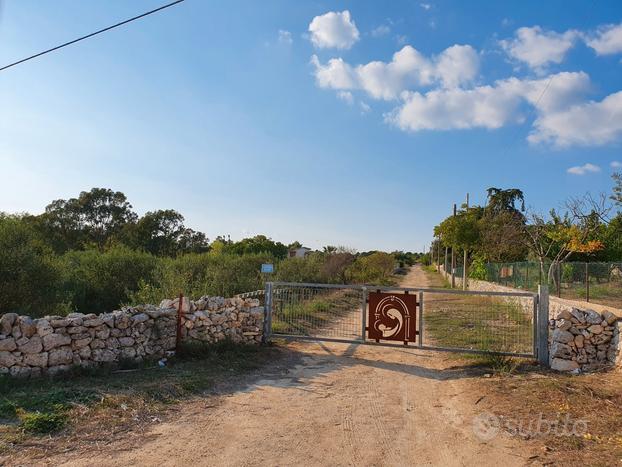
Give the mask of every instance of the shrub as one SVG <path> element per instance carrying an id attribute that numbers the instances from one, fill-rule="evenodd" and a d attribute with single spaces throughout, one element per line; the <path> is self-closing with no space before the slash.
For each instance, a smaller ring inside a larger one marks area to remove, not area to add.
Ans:
<path id="1" fill-rule="evenodd" d="M 468 274 L 470 278 L 478 280 L 487 280 L 487 273 L 486 264 L 483 258 L 479 257 L 475 257 L 473 260 Z"/>
<path id="2" fill-rule="evenodd" d="M 391 285 L 393 282 L 392 277 L 392 273 L 394 269 L 395 261 L 394 257 L 388 253 L 376 252 L 366 256 L 359 256 L 356 260 L 348 269 L 348 276 L 351 282 L 356 283 L 380 285 Z"/>
<path id="3" fill-rule="evenodd" d="M 7 312 L 16 312 L 33 316 L 41 316 L 47 313 L 53 313 L 66 309 L 64 303 L 66 299 L 61 291 L 61 273 L 55 257 L 50 249 L 43 244 L 32 227 L 23 218 L 13 217 L 5 217 L 0 214 L 0 314 Z"/>
<path id="4" fill-rule="evenodd" d="M 150 254 L 133 250 L 126 247 L 116 246 L 105 252 L 101 252 L 97 250 L 73 251 L 66 254 L 61 259 L 65 278 L 64 286 L 71 295 L 73 309 L 86 313 L 98 313 L 111 311 L 129 300 L 132 293 L 137 291 L 142 283 L 150 283 L 160 260 Z"/>
<path id="5" fill-rule="evenodd" d="M 60 430 L 66 424 L 67 418 L 65 414 L 57 412 L 48 413 L 32 412 L 25 412 L 20 415 L 21 422 L 20 425 L 23 430 L 30 433 L 41 434 L 51 433 Z"/>
<path id="6" fill-rule="evenodd" d="M 174 259 L 162 259 L 158 264 L 152 280 L 145 280 L 141 281 L 136 291 L 129 295 L 129 302 L 134 304 L 143 303 L 159 303 L 162 299 L 176 297 L 180 292 L 187 296 L 194 298 L 204 295 L 216 295 L 229 297 L 236 294 L 256 290 L 264 287 L 260 271 L 260 265 L 264 262 L 271 261 L 270 257 L 264 254 L 235 255 L 211 253 L 187 254 Z"/>

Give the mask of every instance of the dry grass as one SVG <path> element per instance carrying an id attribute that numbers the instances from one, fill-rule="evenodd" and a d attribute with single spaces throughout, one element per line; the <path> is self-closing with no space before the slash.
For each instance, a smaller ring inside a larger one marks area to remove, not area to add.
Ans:
<path id="1" fill-rule="evenodd" d="M 543 434 L 544 428 L 538 433 L 528 433 L 521 437 L 534 448 L 538 454 L 533 460 L 544 465 L 569 465 L 573 466 L 596 465 L 609 466 L 622 464 L 622 374 L 618 372 L 599 373 L 574 376 L 544 372 L 504 375 L 480 382 L 485 396 L 479 405 L 482 409 L 508 420 L 522 422 L 525 427 L 542 413 L 544 420 L 560 420 L 563 424 L 569 419 L 568 427 L 581 420 L 585 421 L 585 431 L 581 422 L 577 426 L 575 433 L 580 435 Z M 557 433 L 564 432 L 560 428 Z M 565 433 L 571 432 L 571 427 Z"/>

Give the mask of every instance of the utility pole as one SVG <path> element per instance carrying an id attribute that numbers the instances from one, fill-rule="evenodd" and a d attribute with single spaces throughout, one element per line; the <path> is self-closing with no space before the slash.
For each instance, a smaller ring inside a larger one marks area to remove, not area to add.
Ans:
<path id="1" fill-rule="evenodd" d="M 455 266 L 456 268 L 455 249 L 453 245 L 452 244 L 451 253 L 451 289 L 455 288 Z M 455 218 L 456 214 L 456 205 L 454 202 L 453 207 L 453 215 Z"/>
<path id="2" fill-rule="evenodd" d="M 467 249 L 465 246 L 464 250 L 463 263 L 463 280 L 462 282 L 463 290 L 467 290 L 467 258 L 468 252 L 467 254 Z M 468 213 L 469 205 L 469 193 L 467 193 L 466 196 L 466 210 Z"/>

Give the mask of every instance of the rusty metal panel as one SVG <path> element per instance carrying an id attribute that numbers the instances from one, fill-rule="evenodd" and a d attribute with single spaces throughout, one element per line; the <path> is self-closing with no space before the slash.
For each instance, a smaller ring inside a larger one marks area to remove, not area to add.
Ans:
<path id="1" fill-rule="evenodd" d="M 405 343 L 417 341 L 417 298 L 415 294 L 400 294 L 376 292 L 369 292 L 368 321 L 368 339 L 374 339 L 377 341 L 382 340 L 401 341 Z"/>

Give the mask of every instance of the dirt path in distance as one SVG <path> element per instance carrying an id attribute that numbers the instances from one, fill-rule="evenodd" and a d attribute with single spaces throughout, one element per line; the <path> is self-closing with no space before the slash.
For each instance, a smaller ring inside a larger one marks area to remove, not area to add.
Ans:
<path id="1" fill-rule="evenodd" d="M 473 465 L 510 467 L 529 464 L 529 453 L 516 440 L 500 434 L 485 442 L 473 432 L 473 419 L 479 414 L 478 405 L 480 395 L 475 389 L 476 372 L 456 365 L 456 360 L 444 354 L 408 348 L 392 348 L 331 343 L 294 342 L 286 344 L 289 351 L 303 355 L 298 364 L 284 371 L 267 374 L 260 380 L 231 394 L 198 398 L 180 407 L 179 413 L 138 439 L 135 435 L 130 442 L 113 444 L 94 451 L 70 453 L 46 460 L 50 465 L 109 466 L 143 465 L 152 466 L 249 466 L 254 465 L 287 466 L 297 465 L 368 466 L 386 465 L 395 466 L 420 465 L 456 466 Z M 429 282 L 420 267 L 415 265 L 404 279 L 403 286 L 426 286 Z"/>

